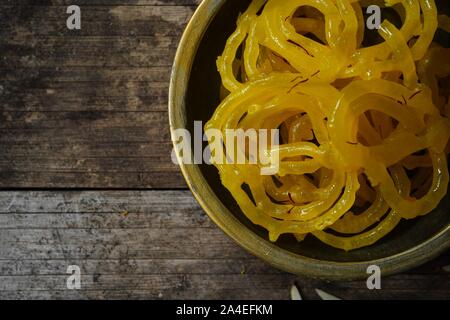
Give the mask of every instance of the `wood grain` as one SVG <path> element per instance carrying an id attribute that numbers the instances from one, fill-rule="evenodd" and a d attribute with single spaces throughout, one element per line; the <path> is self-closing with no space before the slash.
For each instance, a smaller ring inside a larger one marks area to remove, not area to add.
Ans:
<path id="1" fill-rule="evenodd" d="M 15 5 L 1 5 L 0 40 L 0 104 L 0 188 L 171 188 L 186 188 L 178 169 L 171 161 L 171 148 L 167 114 L 167 100 L 170 69 L 179 38 L 198 1 L 128 1 L 126 5 L 119 1 L 96 1 L 82 2 L 82 30 L 70 32 L 65 25 L 65 1 L 20 1 Z"/>
<path id="2" fill-rule="evenodd" d="M 318 299 L 313 289 L 320 288 L 346 299 L 361 298 L 373 299 L 404 298 L 448 298 L 448 282 L 450 274 L 442 269 L 450 262 L 448 253 L 432 263 L 406 274 L 382 279 L 382 291 L 368 291 L 364 281 L 327 284 L 321 281 L 298 277 L 281 272 L 269 266 L 245 252 L 213 225 L 187 191 L 12 191 L 0 193 L 0 298 L 9 299 L 19 298 L 40 299 L 54 298 L 69 299 L 186 299 L 190 298 L 227 299 L 288 299 L 290 286 L 296 282 L 306 299 Z M 68 265 L 78 265 L 82 271 L 82 290 L 66 290 L 67 272 Z"/>

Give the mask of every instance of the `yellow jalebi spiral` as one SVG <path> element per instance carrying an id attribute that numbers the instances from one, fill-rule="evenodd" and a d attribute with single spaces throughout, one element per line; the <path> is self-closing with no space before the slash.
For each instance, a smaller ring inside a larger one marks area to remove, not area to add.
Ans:
<path id="1" fill-rule="evenodd" d="M 205 128 L 212 151 L 212 162 L 219 171 L 223 185 L 229 190 L 245 215 L 254 223 L 268 230 L 270 241 L 276 241 L 282 234 L 292 234 L 299 242 L 310 234 L 328 245 L 345 250 L 351 250 L 374 244 L 388 234 L 404 219 L 413 219 L 427 214 L 437 207 L 446 194 L 449 181 L 447 158 L 450 135 L 449 106 L 450 51 L 433 42 L 437 28 L 449 32 L 449 18 L 438 14 L 434 0 L 401 0 L 371 1 L 345 0 L 253 0 L 247 10 L 239 16 L 235 32 L 229 38 L 217 64 L 222 80 L 222 101 Z M 232 130 L 246 132 L 250 129 L 261 130 L 278 129 L 281 144 L 268 143 L 263 152 L 269 158 L 276 155 L 279 160 L 278 172 L 269 176 L 260 174 L 267 165 L 260 156 L 254 157 L 246 143 L 257 138 L 248 134 L 243 141 L 227 134 Z M 394 21 L 383 20 L 378 32 L 383 42 L 365 47 L 365 22 L 362 14 L 369 3 L 392 8 L 401 16 L 401 27 L 397 28 Z M 246 161 L 242 163 L 234 161 L 239 156 Z M 221 141 L 212 132 L 221 133 Z"/>

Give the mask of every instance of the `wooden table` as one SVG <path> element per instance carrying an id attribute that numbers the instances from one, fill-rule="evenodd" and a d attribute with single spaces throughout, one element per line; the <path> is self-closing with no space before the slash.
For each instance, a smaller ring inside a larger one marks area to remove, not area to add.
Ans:
<path id="1" fill-rule="evenodd" d="M 382 279 L 383 290 L 369 292 L 364 281 L 328 283 L 290 275 L 274 269 L 247 253 L 226 236 L 209 220 L 190 194 L 177 167 L 170 160 L 171 146 L 168 127 L 167 100 L 170 69 L 180 36 L 200 0 L 86 0 L 72 1 L 82 8 L 82 30 L 70 31 L 66 26 L 68 1 L 62 0 L 1 0 L 0 5 L 0 250 L 0 299 L 26 298 L 107 299 L 113 298 L 150 299 L 222 298 L 227 299 L 288 299 L 291 285 L 296 281 L 306 299 L 317 299 L 314 288 L 321 288 L 344 299 L 443 298 L 450 298 L 450 273 L 442 268 L 450 264 L 450 252 L 423 267 L 404 274 Z M 82 275 L 82 290 L 67 290 L 66 285 L 68 265 L 79 265 Z"/>

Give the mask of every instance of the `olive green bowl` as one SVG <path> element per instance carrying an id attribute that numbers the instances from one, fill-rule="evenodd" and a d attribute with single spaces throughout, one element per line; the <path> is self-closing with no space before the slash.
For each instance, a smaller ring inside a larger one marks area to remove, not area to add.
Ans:
<path id="1" fill-rule="evenodd" d="M 299 243 L 292 236 L 284 235 L 275 243 L 270 243 L 266 230 L 251 223 L 241 211 L 229 192 L 221 184 L 217 170 L 213 166 L 203 165 L 189 165 L 181 164 L 181 169 L 189 187 L 197 200 L 208 215 L 220 228 L 240 245 L 251 253 L 277 268 L 296 274 L 331 280 L 347 280 L 367 277 L 367 268 L 371 265 L 379 265 L 383 275 L 397 273 L 419 265 L 435 257 L 450 247 L 450 197 L 446 197 L 437 209 L 425 217 L 410 221 L 404 221 L 388 236 L 372 246 L 348 252 L 332 248 L 309 236 L 304 241 Z M 185 31 L 178 49 L 172 73 L 169 98 L 170 127 L 173 135 L 174 130 L 184 128 L 193 133 L 195 120 L 207 123 L 219 103 L 220 78 L 216 68 L 216 60 L 223 50 L 226 40 L 234 30 L 237 17 L 249 4 L 251 0 L 203 0 Z"/>

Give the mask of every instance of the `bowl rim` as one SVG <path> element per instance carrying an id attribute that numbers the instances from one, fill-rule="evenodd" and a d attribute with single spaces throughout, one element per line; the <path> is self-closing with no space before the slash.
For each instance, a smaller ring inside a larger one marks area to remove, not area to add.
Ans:
<path id="1" fill-rule="evenodd" d="M 294 274 L 329 280 L 352 280 L 368 278 L 367 268 L 372 265 L 380 266 L 383 276 L 394 274 L 416 267 L 432 259 L 450 248 L 450 224 L 434 236 L 420 244 L 405 251 L 378 259 L 356 262 L 338 262 L 315 259 L 299 255 L 284 249 L 254 233 L 239 221 L 224 205 L 209 186 L 197 165 L 183 164 L 181 160 L 177 154 L 179 166 L 189 188 L 199 204 L 216 225 L 239 245 L 264 261 L 277 268 Z M 185 109 L 185 95 L 188 88 L 191 69 L 201 40 L 209 25 L 226 0 L 203 0 L 198 7 L 183 33 L 175 58 L 171 73 L 169 93 L 169 118 L 172 143 L 175 145 L 175 129 L 186 128 L 186 119 L 182 111 Z"/>

